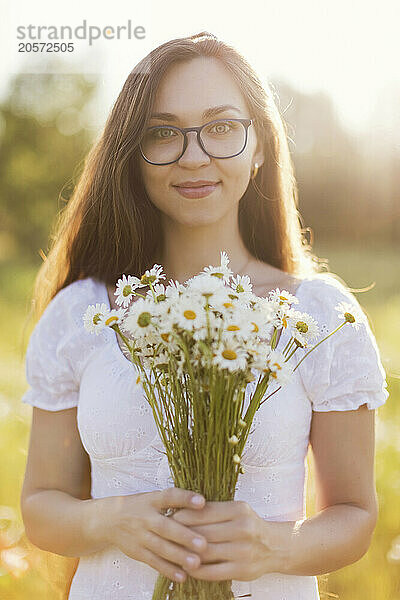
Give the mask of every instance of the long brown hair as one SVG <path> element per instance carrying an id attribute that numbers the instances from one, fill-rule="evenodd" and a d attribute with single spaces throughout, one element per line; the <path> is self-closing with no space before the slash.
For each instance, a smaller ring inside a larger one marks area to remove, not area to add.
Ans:
<path id="1" fill-rule="evenodd" d="M 213 57 L 222 61 L 245 95 L 251 115 L 254 119 L 258 139 L 262 141 L 266 159 L 240 201 L 238 214 L 240 234 L 246 247 L 253 256 L 286 272 L 301 276 L 327 269 L 326 262 L 312 254 L 312 249 L 305 237 L 298 206 L 297 186 L 286 134 L 286 126 L 278 110 L 268 85 L 265 90 L 254 70 L 241 54 L 209 32 L 202 32 L 192 36 L 170 40 L 153 50 L 134 67 L 125 82 L 108 118 L 102 133 L 87 155 L 82 172 L 73 193 L 66 206 L 58 215 L 47 256 L 42 252 L 43 262 L 35 278 L 32 305 L 36 320 L 58 291 L 78 279 L 93 276 L 112 286 L 123 273 L 139 276 L 154 264 L 154 257 L 163 245 L 163 235 L 159 210 L 148 198 L 141 177 L 139 165 L 140 155 L 138 146 L 147 126 L 158 87 L 168 68 L 177 61 L 188 61 L 197 57 Z"/>

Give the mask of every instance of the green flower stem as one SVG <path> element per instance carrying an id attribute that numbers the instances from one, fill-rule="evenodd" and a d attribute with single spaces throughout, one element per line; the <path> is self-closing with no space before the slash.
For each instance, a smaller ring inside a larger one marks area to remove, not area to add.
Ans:
<path id="1" fill-rule="evenodd" d="M 152 282 L 149 281 L 149 286 L 153 296 L 153 298 L 155 302 L 155 303 L 159 303 L 158 302 L 152 283 Z M 145 297 L 144 295 L 143 297 Z"/>
<path id="2" fill-rule="evenodd" d="M 277 342 L 277 333 L 278 329 L 275 325 L 274 327 L 274 331 L 271 340 L 271 348 L 274 350 L 276 348 Z"/>
<path id="3" fill-rule="evenodd" d="M 132 353 L 132 349 L 130 345 L 127 337 L 122 333 L 118 324 L 113 324 L 115 325 L 111 325 L 111 328 L 119 334 L 124 343 L 128 349 L 130 353 Z"/>
<path id="4" fill-rule="evenodd" d="M 295 371 L 305 358 L 313 351 L 323 342 L 335 333 L 340 329 L 346 324 L 346 321 L 345 321 L 340 325 L 324 338 L 314 346 L 312 347 L 310 351 L 306 353 L 293 370 L 294 371 Z"/>
<path id="5" fill-rule="evenodd" d="M 294 338 L 292 336 L 287 343 L 284 349 L 283 348 L 283 353 L 286 357 L 286 353 L 290 350 L 290 348 L 294 342 Z"/>

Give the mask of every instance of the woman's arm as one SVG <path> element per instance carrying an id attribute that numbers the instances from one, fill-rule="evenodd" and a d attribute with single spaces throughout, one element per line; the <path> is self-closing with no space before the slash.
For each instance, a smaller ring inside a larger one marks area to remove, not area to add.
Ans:
<path id="1" fill-rule="evenodd" d="M 343 411 L 313 412 L 310 439 L 313 454 L 316 485 L 316 506 L 317 514 L 305 520 L 294 522 L 277 522 L 265 521 L 265 541 L 275 552 L 277 560 L 277 571 L 297 575 L 317 575 L 334 571 L 359 560 L 368 550 L 377 521 L 378 507 L 374 474 L 375 432 L 375 412 L 363 405 L 356 410 Z M 271 572 L 267 565 L 266 571 Z"/>
<path id="2" fill-rule="evenodd" d="M 107 518 L 101 519 L 102 513 L 106 516 L 111 508 L 108 503 L 113 499 L 90 499 L 91 475 L 89 458 L 82 444 L 77 426 L 77 407 L 53 412 L 33 407 L 29 449 L 24 481 L 21 496 L 21 509 L 27 537 L 35 545 L 44 550 L 65 556 L 76 557 L 100 550 L 106 545 L 101 540 L 101 527 L 92 527 L 92 522 L 107 524 Z"/>
<path id="3" fill-rule="evenodd" d="M 55 489 L 43 489 L 30 492 L 24 499 L 22 503 L 23 517 L 27 536 L 34 545 L 49 552 L 70 557 L 78 557 L 102 550 L 108 546 L 105 535 L 106 525 L 112 511 L 110 504 L 116 497 L 83 500 L 72 496 L 68 493 Z"/>

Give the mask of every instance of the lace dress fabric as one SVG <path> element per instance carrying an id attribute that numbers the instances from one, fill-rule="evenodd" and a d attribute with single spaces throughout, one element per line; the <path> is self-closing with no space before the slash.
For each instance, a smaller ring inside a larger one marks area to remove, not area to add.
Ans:
<path id="1" fill-rule="evenodd" d="M 46 308 L 31 334 L 26 355 L 26 376 L 30 386 L 21 401 L 52 412 L 77 406 L 77 421 L 82 443 L 90 458 L 92 473 L 91 496 L 97 498 L 158 490 L 174 485 L 152 413 L 140 386 L 136 384 L 137 371 L 121 351 L 114 331 L 106 328 L 97 336 L 84 330 L 82 317 L 88 305 L 103 302 L 110 306 L 105 283 L 89 277 L 74 282 L 58 292 Z M 340 411 L 355 410 L 365 402 L 371 410 L 383 405 L 388 397 L 385 374 L 374 335 L 365 317 L 358 331 L 348 324 L 307 357 L 295 372 L 293 380 L 264 403 L 256 414 L 242 457 L 245 472 L 239 476 L 235 500 L 245 500 L 263 519 L 277 521 L 298 520 L 306 517 L 305 492 L 307 473 L 306 457 L 313 411 Z M 128 557 L 116 547 L 111 546 L 102 551 L 81 557 L 70 589 L 69 600 L 150 600 L 158 572 L 146 564 Z M 323 334 L 339 324 L 334 307 L 342 300 L 358 307 L 358 301 L 335 279 L 326 275 L 316 275 L 302 280 L 295 293 L 299 300 L 296 309 L 307 312 L 318 321 Z M 235 596 L 251 593 L 252 600 L 319 600 L 317 577 L 269 573 L 249 582 L 233 580 L 232 587 Z M 245 410 L 256 383 L 251 381 L 246 388 Z M 288 340 L 288 331 L 283 331 L 279 345 L 282 350 Z M 305 350 L 299 349 L 293 357 L 293 366 L 300 360 Z M 276 384 L 272 384 L 266 394 L 273 392 Z"/>

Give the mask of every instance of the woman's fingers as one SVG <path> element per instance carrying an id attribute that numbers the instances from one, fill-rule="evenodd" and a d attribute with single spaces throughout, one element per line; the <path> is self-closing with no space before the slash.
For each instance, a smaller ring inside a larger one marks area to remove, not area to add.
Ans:
<path id="1" fill-rule="evenodd" d="M 207 541 L 207 543 L 217 543 L 233 541 L 240 538 L 239 532 L 237 530 L 233 521 L 229 521 L 225 522 L 206 525 L 197 525 L 190 528 L 194 531 L 199 535 L 203 536 Z"/>
<path id="2" fill-rule="evenodd" d="M 203 580 L 214 581 L 230 580 L 233 579 L 238 578 L 238 563 L 229 561 L 230 562 L 221 562 L 217 564 L 209 564 L 201 565 L 196 569 L 185 569 L 187 573 L 197 579 Z"/>
<path id="3" fill-rule="evenodd" d="M 185 548 L 167 540 L 148 530 L 144 535 L 143 542 L 146 548 L 166 559 L 184 568 L 188 567 L 191 568 L 196 568 L 201 562 L 198 555 L 188 551 Z"/>
<path id="4" fill-rule="evenodd" d="M 142 548 L 141 554 L 142 556 L 141 560 L 156 570 L 163 575 L 172 580 L 182 582 L 187 578 L 187 574 L 180 568 L 175 564 L 168 561 L 164 559 L 157 554 L 146 548 Z M 181 577 L 176 576 L 180 573 Z"/>
<path id="5" fill-rule="evenodd" d="M 160 516 L 160 518 L 155 521 L 152 527 L 152 531 L 153 531 L 160 536 L 176 542 L 182 546 L 190 549 L 195 552 L 206 549 L 207 542 L 204 536 L 200 534 L 196 534 L 193 530 L 175 521 L 170 517 Z M 199 540 L 198 544 L 195 540 Z"/>
<path id="6" fill-rule="evenodd" d="M 209 523 L 215 523 L 233 520 L 245 517 L 249 514 L 249 505 L 243 501 L 207 501 L 204 507 L 199 511 L 189 506 L 181 509 L 172 515 L 173 519 L 185 525 L 197 525 Z"/>

